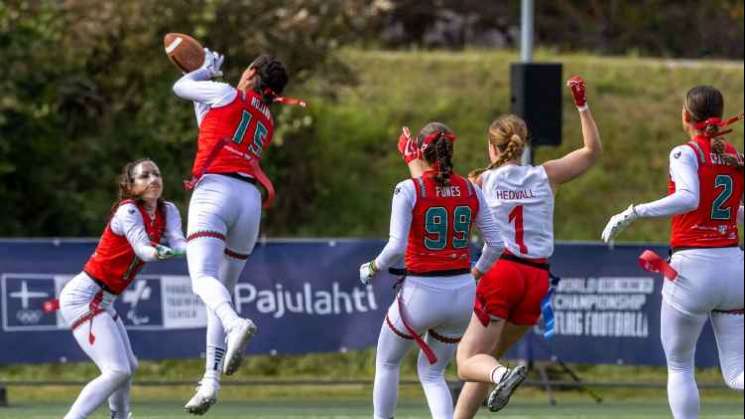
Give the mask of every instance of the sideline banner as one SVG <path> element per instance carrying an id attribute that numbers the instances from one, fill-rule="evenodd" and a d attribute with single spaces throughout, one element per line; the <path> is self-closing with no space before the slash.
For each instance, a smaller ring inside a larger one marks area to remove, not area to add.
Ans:
<path id="1" fill-rule="evenodd" d="M 259 243 L 249 260 L 235 289 L 235 305 L 241 315 L 252 318 L 260 329 L 248 349 L 253 353 L 286 354 L 346 351 L 374 346 L 387 308 L 393 300 L 396 278 L 386 274 L 376 277 L 373 286 L 363 287 L 358 280 L 358 266 L 375 256 L 384 246 L 383 240 L 271 240 Z M 666 255 L 666 248 L 658 246 L 617 246 L 612 251 L 604 244 L 557 244 L 551 270 L 563 278 L 554 297 L 556 335 L 550 343 L 544 340 L 540 326 L 522 340 L 509 355 L 514 358 L 549 360 L 556 356 L 566 362 L 664 365 L 664 357 L 659 340 L 659 318 L 661 278 L 642 271 L 636 260 L 644 249 L 649 248 Z M 57 295 L 68 280 L 79 273 L 95 246 L 95 240 L 0 240 L 0 364 L 77 361 L 86 359 L 58 313 L 46 314 L 42 311 L 42 302 Z M 127 327 L 134 350 L 140 359 L 192 358 L 204 355 L 205 306 L 192 294 L 185 259 L 148 264 L 132 285 L 116 300 L 115 307 Z M 697 349 L 698 366 L 717 366 L 717 355 L 711 330 L 707 326 Z"/>

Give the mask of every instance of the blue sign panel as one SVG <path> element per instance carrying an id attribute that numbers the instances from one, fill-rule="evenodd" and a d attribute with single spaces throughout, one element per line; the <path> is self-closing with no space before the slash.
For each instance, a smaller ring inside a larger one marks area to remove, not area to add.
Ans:
<path id="1" fill-rule="evenodd" d="M 234 291 L 234 305 L 240 314 L 255 321 L 259 329 L 249 348 L 250 352 L 288 354 L 343 351 L 374 346 L 386 312 L 394 297 L 395 278 L 385 273 L 377 277 L 371 286 L 361 286 L 358 277 L 358 265 L 375 257 L 385 243 L 379 240 L 291 240 L 261 242 L 250 257 Z M 553 272 L 563 278 L 553 298 L 555 310 L 555 336 L 550 342 L 543 339 L 540 324 L 514 347 L 509 357 L 539 360 L 561 359 L 568 362 L 664 365 L 664 356 L 659 339 L 660 292 L 663 279 L 640 269 L 636 259 L 643 250 L 650 248 L 663 256 L 668 251 L 662 246 L 616 246 L 613 250 L 601 244 L 557 244 L 551 263 Z M 66 282 L 79 273 L 95 246 L 95 241 L 0 240 L 0 313 L 3 319 L 0 334 L 0 363 L 28 363 L 86 359 L 60 316 L 42 312 L 42 302 L 58 295 Z M 141 359 L 156 359 L 198 357 L 204 352 L 205 307 L 194 294 L 185 259 L 147 264 L 137 279 L 116 301 L 115 308 L 127 326 L 134 350 Z M 711 329 L 707 326 L 698 345 L 697 360 L 699 366 L 717 366 L 717 353 Z"/>

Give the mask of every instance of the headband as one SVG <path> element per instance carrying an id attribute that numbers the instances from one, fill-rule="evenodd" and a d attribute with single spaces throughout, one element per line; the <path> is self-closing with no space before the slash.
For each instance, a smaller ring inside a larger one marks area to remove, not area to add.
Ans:
<path id="1" fill-rule="evenodd" d="M 741 113 L 723 121 L 720 117 L 715 117 L 709 118 L 704 121 L 694 123 L 693 126 L 696 129 L 704 132 L 704 136 L 710 139 L 722 136 L 728 133 L 732 132 L 732 129 L 727 129 L 723 131 L 719 131 L 711 134 L 706 132 L 708 127 L 715 126 L 721 128 L 726 128 L 735 123 L 742 121 L 745 117 L 745 113 Z"/>

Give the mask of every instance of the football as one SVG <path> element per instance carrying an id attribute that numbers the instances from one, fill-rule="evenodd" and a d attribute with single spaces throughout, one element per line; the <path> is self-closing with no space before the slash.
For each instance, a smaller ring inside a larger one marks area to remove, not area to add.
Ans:
<path id="1" fill-rule="evenodd" d="M 167 33 L 163 39 L 165 52 L 170 60 L 181 70 L 188 73 L 197 69 L 204 63 L 204 51 L 200 42 L 188 35 L 179 33 Z"/>

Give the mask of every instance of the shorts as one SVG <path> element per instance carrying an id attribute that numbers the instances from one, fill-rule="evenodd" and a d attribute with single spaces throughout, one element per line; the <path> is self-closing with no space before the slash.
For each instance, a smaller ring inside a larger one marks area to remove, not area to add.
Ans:
<path id="1" fill-rule="evenodd" d="M 474 311 L 484 325 L 487 326 L 490 319 L 500 318 L 516 325 L 531 326 L 536 324 L 541 314 L 541 301 L 548 292 L 550 280 L 549 270 L 502 258 L 480 279 L 477 287 Z"/>

